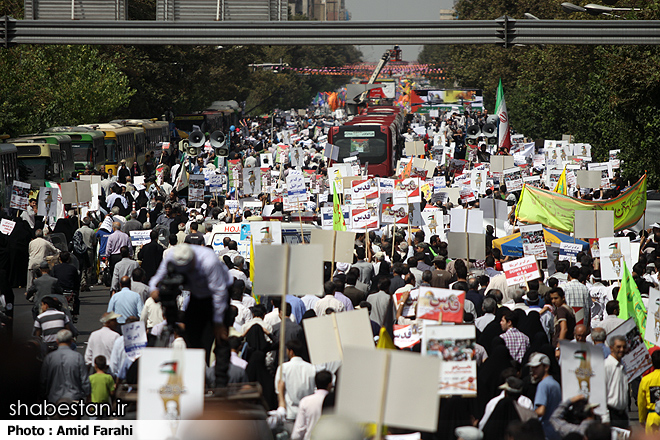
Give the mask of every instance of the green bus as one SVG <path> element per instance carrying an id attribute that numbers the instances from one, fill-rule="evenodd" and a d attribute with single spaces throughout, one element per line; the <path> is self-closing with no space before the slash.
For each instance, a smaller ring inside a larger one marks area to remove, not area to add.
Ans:
<path id="1" fill-rule="evenodd" d="M 12 140 L 17 150 L 18 173 L 20 181 L 30 183 L 32 190 L 37 190 L 41 187 L 45 186 L 45 181 L 52 181 L 58 183 L 66 181 L 63 159 L 59 145 L 42 142 L 24 142 L 21 140 Z"/>
<path id="2" fill-rule="evenodd" d="M 78 171 L 84 171 L 88 165 L 92 169 L 104 165 L 106 160 L 105 153 L 104 132 L 85 127 L 59 126 L 46 129 L 46 134 L 65 135 L 70 136 L 72 146 L 74 165 L 74 169 Z"/>
<path id="3" fill-rule="evenodd" d="M 15 145 L 10 143 L 0 143 L 0 201 L 3 207 L 9 207 L 13 183 L 14 180 L 19 180 L 17 158 L 17 149 Z"/>

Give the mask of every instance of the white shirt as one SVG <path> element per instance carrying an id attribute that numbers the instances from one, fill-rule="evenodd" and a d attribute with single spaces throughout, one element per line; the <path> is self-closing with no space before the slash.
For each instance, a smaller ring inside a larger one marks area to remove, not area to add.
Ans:
<path id="1" fill-rule="evenodd" d="M 162 308 L 160 303 L 156 303 L 150 296 L 146 301 L 143 308 L 141 312 L 141 319 L 145 324 L 146 328 L 148 329 L 152 328 L 164 320 Z"/>
<path id="2" fill-rule="evenodd" d="M 314 306 L 314 310 L 317 316 L 325 316 L 325 312 L 328 308 L 332 308 L 336 312 L 342 312 L 346 310 L 343 303 L 335 298 L 331 295 L 327 295 L 317 301 Z"/>
<path id="3" fill-rule="evenodd" d="M 610 355 L 604 360 L 605 380 L 607 392 L 607 405 L 619 410 L 626 409 L 628 406 L 628 380 L 622 363 L 611 355 Z"/>
<path id="4" fill-rule="evenodd" d="M 485 409 L 484 414 L 482 418 L 479 422 L 479 428 L 482 432 L 490 416 L 495 408 L 497 404 L 501 400 L 505 397 L 505 392 L 503 389 L 500 394 L 489 401 Z M 517 400 L 518 404 L 527 409 L 534 410 L 534 404 L 527 396 L 521 395 Z"/>
<path id="5" fill-rule="evenodd" d="M 236 352 L 232 351 L 231 353 L 230 360 L 231 364 L 232 364 L 244 370 L 245 370 L 248 364 L 248 362 L 241 358 L 240 358 Z"/>
<path id="6" fill-rule="evenodd" d="M 603 328 L 606 332 L 608 334 L 623 323 L 626 321 L 620 318 L 616 315 L 607 315 L 607 317 L 600 322 L 599 327 Z"/>
<path id="7" fill-rule="evenodd" d="M 495 315 L 491 313 L 485 313 L 484 315 L 480 317 L 475 320 L 475 325 L 478 330 L 483 332 L 483 331 L 487 325 L 495 319 Z"/>
<path id="8" fill-rule="evenodd" d="M 306 310 L 310 310 L 314 309 L 314 307 L 320 299 L 318 296 L 310 294 L 306 295 L 301 298 L 305 306 Z"/>
<path id="9" fill-rule="evenodd" d="M 308 396 L 301 399 L 299 406 L 298 414 L 297 414 L 291 436 L 291 440 L 310 440 L 312 431 L 322 414 L 322 407 L 325 397 L 330 393 L 326 390 L 316 390 L 314 394 Z"/>
<path id="10" fill-rule="evenodd" d="M 111 356 L 109 362 L 109 366 L 111 374 L 117 376 L 120 370 L 124 363 L 127 358 L 125 350 L 124 339 L 123 337 L 118 337 L 115 341 L 112 350 Z"/>
<path id="11" fill-rule="evenodd" d="M 236 306 L 238 310 L 238 314 L 235 320 L 235 327 L 239 332 L 240 330 L 236 325 L 241 327 L 247 322 L 252 319 L 252 314 L 250 311 L 241 301 L 231 300 L 230 305 Z"/>
<path id="12" fill-rule="evenodd" d="M 315 387 L 315 383 L 316 367 L 296 356 L 278 368 L 275 377 L 275 385 L 280 378 L 280 369 L 282 369 L 282 379 L 286 385 L 285 396 L 287 414 L 286 418 L 289 420 L 295 420 L 298 412 L 298 409 L 301 399 L 314 393 Z"/>
<path id="13" fill-rule="evenodd" d="M 86 365 L 90 365 L 93 364 L 94 360 L 97 356 L 102 355 L 106 357 L 106 359 L 110 359 L 115 341 L 115 340 L 121 336 L 116 332 L 105 326 L 102 327 L 102 328 L 90 334 L 84 356 Z"/>
<path id="14" fill-rule="evenodd" d="M 246 276 L 244 272 L 238 269 L 233 268 L 229 270 L 229 275 L 232 276 L 237 279 L 243 281 L 246 287 L 251 288 L 252 288 L 252 284 L 248 277 Z"/>
<path id="15" fill-rule="evenodd" d="M 256 301 L 255 300 L 252 296 L 249 295 L 244 293 L 243 296 L 242 301 L 243 305 L 247 307 L 249 309 L 250 307 L 254 307 L 256 305 Z"/>
<path id="16" fill-rule="evenodd" d="M 270 334 L 272 333 L 272 326 L 264 322 L 261 318 L 255 317 L 254 317 L 245 324 L 242 329 L 243 330 L 243 334 L 244 336 L 253 325 L 260 325 L 263 329 L 265 333 Z"/>

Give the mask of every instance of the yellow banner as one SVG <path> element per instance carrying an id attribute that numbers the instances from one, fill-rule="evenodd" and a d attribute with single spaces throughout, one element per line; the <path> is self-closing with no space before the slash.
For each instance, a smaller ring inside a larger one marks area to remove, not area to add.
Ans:
<path id="1" fill-rule="evenodd" d="M 637 223 L 645 211 L 647 198 L 646 194 L 647 184 L 646 174 L 640 180 L 619 196 L 613 199 L 601 201 L 588 201 L 563 195 L 550 191 L 539 189 L 528 185 L 524 185 L 516 210 L 516 216 L 519 221 L 530 223 L 540 223 L 547 227 L 567 232 L 573 232 L 574 210 L 614 210 L 614 231 L 625 229 Z"/>

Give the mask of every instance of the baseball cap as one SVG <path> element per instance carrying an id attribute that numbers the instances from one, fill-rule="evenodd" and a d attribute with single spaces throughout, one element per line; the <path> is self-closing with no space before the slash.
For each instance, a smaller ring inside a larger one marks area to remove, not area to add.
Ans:
<path id="1" fill-rule="evenodd" d="M 550 361 L 547 355 L 540 353 L 536 352 L 531 355 L 528 364 L 527 362 L 527 366 L 534 367 L 541 365 L 541 364 L 550 366 Z"/>

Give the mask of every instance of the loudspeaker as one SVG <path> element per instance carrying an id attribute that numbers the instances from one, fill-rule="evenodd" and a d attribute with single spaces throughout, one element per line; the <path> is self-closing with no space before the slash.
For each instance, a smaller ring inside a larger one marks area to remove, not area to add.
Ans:
<path id="1" fill-rule="evenodd" d="M 217 156 L 225 157 L 228 156 L 228 148 L 224 145 L 226 145 L 226 139 L 225 134 L 221 131 L 217 130 L 210 134 L 210 144 L 215 150 Z"/>
<path id="2" fill-rule="evenodd" d="M 199 148 L 203 147 L 206 141 L 205 135 L 200 131 L 194 131 L 190 133 L 189 138 L 189 142 L 191 147 Z"/>
<path id="3" fill-rule="evenodd" d="M 494 124 L 490 123 L 486 123 L 483 127 L 482 130 L 483 134 L 487 137 L 495 136 L 497 133 L 497 128 Z"/>
<path id="4" fill-rule="evenodd" d="M 479 126 L 480 125 L 472 125 L 467 128 L 466 131 L 467 138 L 478 138 L 481 134 L 481 130 Z"/>

